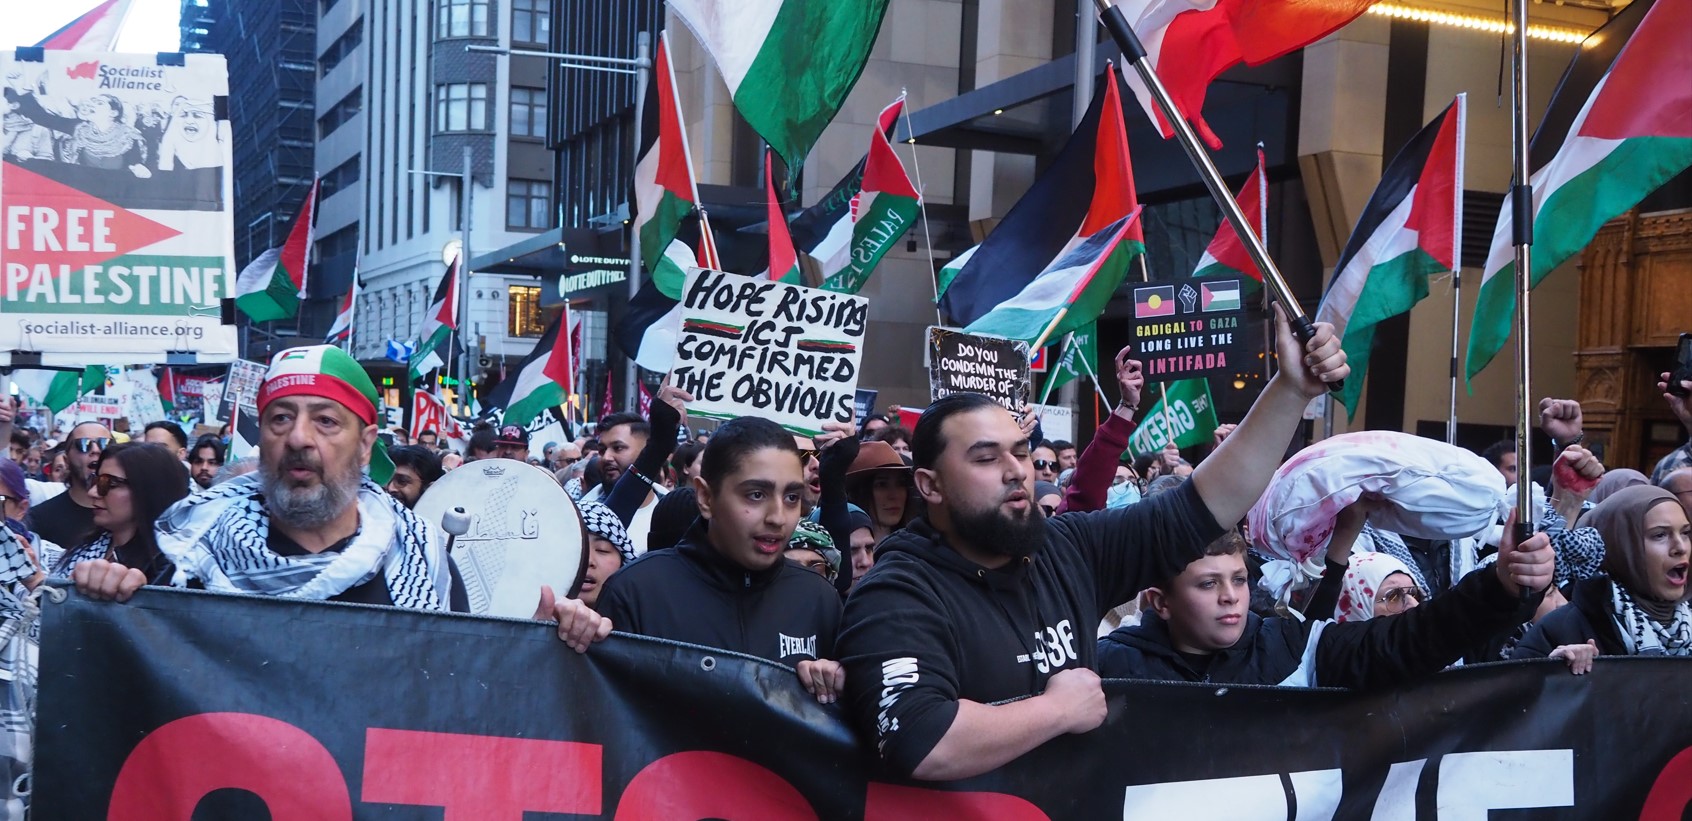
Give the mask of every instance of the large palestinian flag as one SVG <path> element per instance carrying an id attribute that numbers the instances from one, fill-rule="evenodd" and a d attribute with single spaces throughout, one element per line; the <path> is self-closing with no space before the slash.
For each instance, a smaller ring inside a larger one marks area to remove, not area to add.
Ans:
<path id="1" fill-rule="evenodd" d="M 665 7 L 687 25 L 716 63 L 737 108 L 748 123 L 782 158 L 790 170 L 802 167 L 807 153 L 837 112 L 861 74 L 877 36 L 888 0 L 670 0 Z"/>
<path id="2" fill-rule="evenodd" d="M 1531 143 L 1530 161 L 1534 208 L 1531 284 L 1536 287 L 1550 271 L 1581 252 L 1604 223 L 1634 207 L 1650 193 L 1692 165 L 1692 0 L 1638 0 L 1586 40 L 1564 77 Z M 1515 315 L 1512 198 L 1505 198 L 1485 268 L 1470 332 L 1465 371 L 1470 383 L 1504 346 L 1511 333 Z"/>
<path id="3" fill-rule="evenodd" d="M 1026 288 L 1074 250 L 1138 209 L 1121 99 L 1120 82 L 1109 68 L 1100 80 L 1089 110 L 1056 159 L 954 275 L 948 277 L 939 303 L 954 324 L 970 326 L 1004 303 L 1024 293 Z M 1144 250 L 1143 232 L 1138 220 L 1130 221 L 1117 249 L 1126 251 L 1129 257 Z M 1093 320 L 1085 316 L 1074 323 L 1077 327 Z"/>
<path id="4" fill-rule="evenodd" d="M 1383 320 L 1406 312 L 1427 295 L 1430 276 L 1457 268 L 1461 246 L 1462 176 L 1466 95 L 1461 95 L 1414 137 L 1388 165 L 1340 257 L 1332 281 L 1317 312 L 1316 321 L 1333 323 L 1353 372 L 1338 396 L 1353 417 L 1365 378 L 1376 325 Z"/>
<path id="5" fill-rule="evenodd" d="M 1139 214 L 1137 210 L 1069 249 L 1021 291 L 966 327 L 968 333 L 1003 337 L 1038 344 L 1093 325 L 1125 278 L 1131 260 L 1144 247 L 1132 247 L 1125 239 L 1136 227 Z"/>

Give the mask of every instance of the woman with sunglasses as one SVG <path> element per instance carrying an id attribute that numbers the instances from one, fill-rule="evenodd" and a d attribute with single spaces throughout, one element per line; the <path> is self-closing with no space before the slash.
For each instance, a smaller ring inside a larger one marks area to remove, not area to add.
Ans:
<path id="1" fill-rule="evenodd" d="M 166 509 L 187 495 L 188 472 L 174 452 L 153 444 L 132 442 L 114 445 L 101 458 L 91 489 L 94 529 L 54 567 L 52 576 L 72 575 L 79 564 L 94 559 L 104 559 L 140 573 L 148 584 L 167 584 L 175 567 L 158 549 L 153 524 Z"/>

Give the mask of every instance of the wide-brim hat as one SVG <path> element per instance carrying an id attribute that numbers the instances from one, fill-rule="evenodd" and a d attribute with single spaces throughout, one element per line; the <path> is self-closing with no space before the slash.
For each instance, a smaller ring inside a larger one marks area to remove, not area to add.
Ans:
<path id="1" fill-rule="evenodd" d="M 885 470 L 911 471 L 910 467 L 888 443 L 879 441 L 861 443 L 858 455 L 847 471 L 847 476 Z"/>

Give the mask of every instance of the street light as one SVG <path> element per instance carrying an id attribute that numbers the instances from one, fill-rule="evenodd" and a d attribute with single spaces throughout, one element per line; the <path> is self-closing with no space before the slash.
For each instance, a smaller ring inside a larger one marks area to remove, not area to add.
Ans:
<path id="1" fill-rule="evenodd" d="M 559 68 L 617 74 L 632 75 L 636 78 L 634 143 L 638 152 L 642 140 L 641 129 L 645 96 L 652 66 L 650 33 L 638 31 L 636 41 L 636 57 L 624 58 L 478 45 L 465 45 L 466 52 L 507 56 L 532 57 L 558 61 Z M 638 251 L 630 254 L 629 297 L 631 304 L 639 289 L 640 279 L 640 255 Z M 633 407 L 637 393 L 638 369 L 632 358 L 629 362 L 625 384 L 626 396 Z"/>
<path id="2" fill-rule="evenodd" d="M 411 174 L 426 176 L 457 177 L 460 181 L 461 197 L 461 237 L 458 256 L 460 271 L 457 286 L 457 309 L 460 343 L 464 339 L 463 328 L 468 319 L 471 237 L 473 198 L 472 148 L 465 144 L 462 151 L 462 169 L 461 173 L 409 170 Z M 468 417 L 471 411 L 470 393 L 466 388 L 470 384 L 468 351 L 459 351 L 458 379 L 460 389 L 458 393 L 461 415 Z"/>

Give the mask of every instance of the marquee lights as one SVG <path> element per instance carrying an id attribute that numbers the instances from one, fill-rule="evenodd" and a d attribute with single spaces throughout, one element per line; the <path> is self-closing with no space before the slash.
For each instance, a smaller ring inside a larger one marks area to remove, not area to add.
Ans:
<path id="1" fill-rule="evenodd" d="M 1512 32 L 1515 26 L 1503 18 L 1497 18 L 1441 11 L 1388 2 L 1374 4 L 1370 9 L 1371 13 L 1381 16 L 1497 34 Z M 1570 44 L 1578 44 L 1584 41 L 1590 32 L 1566 27 L 1529 25 L 1528 38 Z"/>

